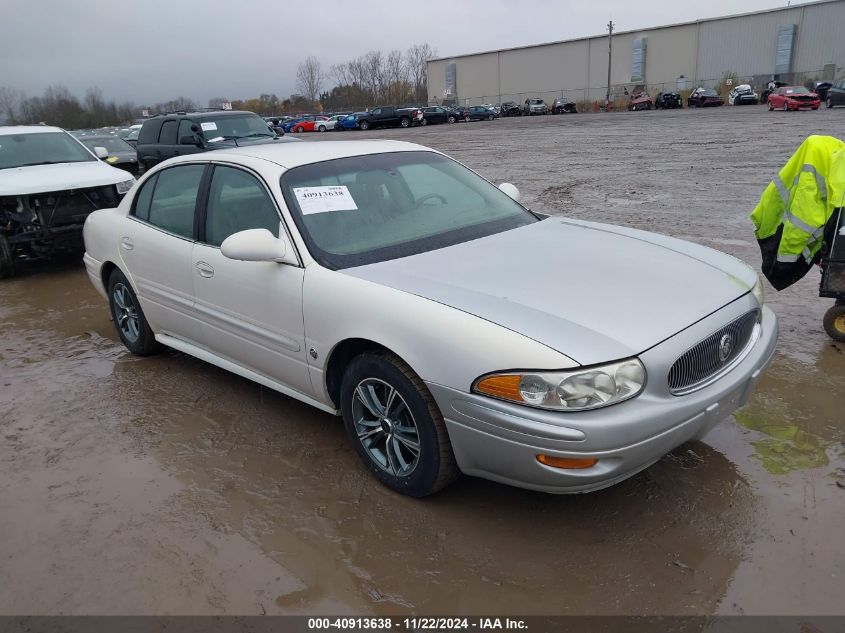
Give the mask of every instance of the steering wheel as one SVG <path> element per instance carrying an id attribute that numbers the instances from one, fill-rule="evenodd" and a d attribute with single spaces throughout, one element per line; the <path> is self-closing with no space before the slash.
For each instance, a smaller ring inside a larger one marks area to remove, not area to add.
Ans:
<path id="1" fill-rule="evenodd" d="M 427 200 L 432 199 L 439 199 L 442 205 L 444 205 L 448 203 L 445 197 L 438 193 L 430 193 L 423 196 L 418 200 L 416 201 L 415 208 L 420 208 Z"/>

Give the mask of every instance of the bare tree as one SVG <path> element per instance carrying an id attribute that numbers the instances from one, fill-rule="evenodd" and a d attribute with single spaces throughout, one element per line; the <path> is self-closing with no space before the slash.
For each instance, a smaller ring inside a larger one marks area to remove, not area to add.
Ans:
<path id="1" fill-rule="evenodd" d="M 9 86 L 0 86 L 0 120 L 5 120 L 6 123 L 13 124 L 17 123 L 19 115 L 20 104 L 24 98 L 20 92 Z"/>
<path id="2" fill-rule="evenodd" d="M 323 71 L 319 61 L 316 57 L 310 56 L 298 65 L 297 72 L 297 88 L 299 92 L 309 100 L 312 104 L 316 102 L 324 81 Z"/>
<path id="3" fill-rule="evenodd" d="M 432 48 L 427 42 L 422 44 L 416 44 L 407 50 L 406 54 L 406 58 L 409 68 L 410 80 L 414 87 L 415 96 L 417 101 L 422 101 L 427 102 L 428 98 L 427 75 L 427 62 L 436 56 L 436 49 Z"/>

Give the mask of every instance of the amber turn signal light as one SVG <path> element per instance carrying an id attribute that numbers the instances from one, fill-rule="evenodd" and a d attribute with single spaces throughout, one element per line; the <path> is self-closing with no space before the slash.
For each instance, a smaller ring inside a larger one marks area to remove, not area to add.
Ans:
<path id="1" fill-rule="evenodd" d="M 595 458 L 573 458 L 552 456 L 543 454 L 537 454 L 536 459 L 541 463 L 551 467 L 563 469 L 584 469 L 591 468 L 599 461 Z"/>
<path id="2" fill-rule="evenodd" d="M 499 398 L 520 402 L 523 400 L 519 390 L 521 375 L 493 375 L 478 381 L 475 386 L 476 391 L 488 395 Z"/>

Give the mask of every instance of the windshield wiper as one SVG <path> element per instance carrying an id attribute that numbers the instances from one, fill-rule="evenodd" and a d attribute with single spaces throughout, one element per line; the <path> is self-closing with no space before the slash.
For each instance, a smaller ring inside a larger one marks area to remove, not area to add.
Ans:
<path id="1" fill-rule="evenodd" d="M 248 135 L 240 138 L 254 138 L 258 137 L 263 138 L 274 138 L 278 135 L 273 135 L 262 133 L 252 133 Z"/>
<path id="2" fill-rule="evenodd" d="M 43 165 L 60 164 L 74 162 L 81 162 L 79 161 L 42 161 L 38 162 L 35 162 L 23 164 L 14 167 L 19 167 L 36 166 Z"/>

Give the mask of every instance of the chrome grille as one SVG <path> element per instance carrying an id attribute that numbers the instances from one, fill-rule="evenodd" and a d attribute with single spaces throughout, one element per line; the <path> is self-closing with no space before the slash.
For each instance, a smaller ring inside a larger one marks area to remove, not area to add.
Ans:
<path id="1" fill-rule="evenodd" d="M 710 381 L 729 368 L 744 352 L 750 343 L 760 314 L 759 310 L 752 310 L 706 338 L 684 353 L 671 367 L 668 378 L 669 389 L 674 394 L 678 395 L 692 391 Z"/>

